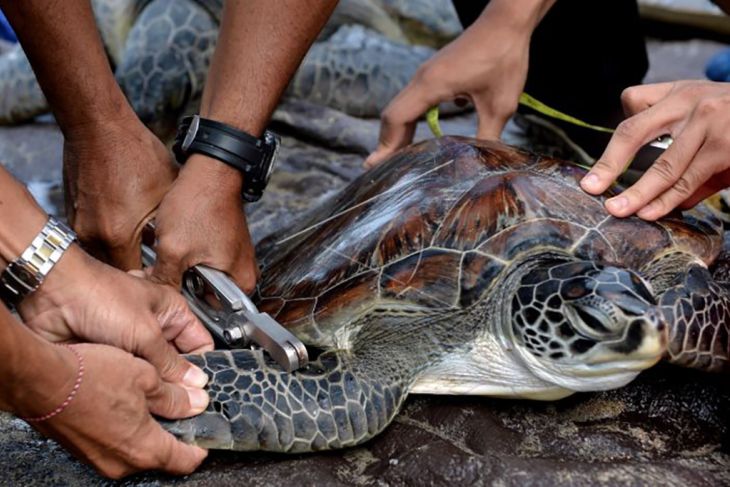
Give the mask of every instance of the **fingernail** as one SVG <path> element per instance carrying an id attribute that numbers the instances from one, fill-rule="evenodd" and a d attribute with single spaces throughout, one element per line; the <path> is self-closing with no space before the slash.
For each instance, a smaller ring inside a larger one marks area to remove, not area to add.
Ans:
<path id="1" fill-rule="evenodd" d="M 623 196 L 620 196 L 609 199 L 606 203 L 606 206 L 611 210 L 617 211 L 621 210 L 627 206 L 629 202 L 627 198 Z"/>
<path id="2" fill-rule="evenodd" d="M 201 389 L 188 389 L 188 392 L 191 409 L 196 412 L 200 412 L 204 410 L 207 406 L 209 402 L 209 397 L 207 392 Z"/>
<path id="3" fill-rule="evenodd" d="M 590 173 L 589 173 L 582 179 L 581 183 L 583 186 L 590 187 L 595 187 L 599 184 L 599 179 L 597 175 Z"/>
<path id="4" fill-rule="evenodd" d="M 199 368 L 195 366 L 191 366 L 185 374 L 183 378 L 183 383 L 188 386 L 200 389 L 206 385 L 208 381 L 208 375 Z"/>

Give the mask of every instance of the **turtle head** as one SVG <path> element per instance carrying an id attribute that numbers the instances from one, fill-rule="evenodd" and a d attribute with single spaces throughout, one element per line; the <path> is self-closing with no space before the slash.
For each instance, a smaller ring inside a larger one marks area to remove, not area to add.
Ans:
<path id="1" fill-rule="evenodd" d="M 542 379 L 570 390 L 601 390 L 625 385 L 641 371 L 657 362 L 666 350 L 666 325 L 648 284 L 637 273 L 614 267 L 604 267 L 588 261 L 556 263 L 531 270 L 523 276 L 511 303 L 510 310 L 511 316 L 510 329 L 505 331 L 512 339 L 515 350 L 531 371 Z"/>

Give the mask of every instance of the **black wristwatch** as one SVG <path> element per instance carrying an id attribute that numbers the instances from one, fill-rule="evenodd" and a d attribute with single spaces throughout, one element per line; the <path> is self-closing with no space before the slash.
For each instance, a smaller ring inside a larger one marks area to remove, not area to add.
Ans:
<path id="1" fill-rule="evenodd" d="M 191 153 L 200 153 L 216 159 L 244 173 L 242 195 L 245 201 L 252 202 L 260 199 L 271 175 L 279 146 L 279 136 L 267 130 L 261 138 L 257 138 L 245 132 L 236 129 L 225 124 L 194 115 L 183 119 L 174 142 L 173 151 L 178 162 L 183 165 Z"/>

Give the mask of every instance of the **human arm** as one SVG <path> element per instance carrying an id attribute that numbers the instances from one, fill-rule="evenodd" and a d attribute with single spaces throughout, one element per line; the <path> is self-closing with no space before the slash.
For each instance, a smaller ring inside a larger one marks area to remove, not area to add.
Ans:
<path id="1" fill-rule="evenodd" d="M 69 2 L 38 0 L 11 1 L 0 0 L 0 5 L 15 29 L 64 136 L 64 180 L 67 214 L 69 220 L 87 250 L 117 267 L 127 269 L 140 268 L 140 245 L 142 228 L 151 217 L 174 179 L 177 171 L 165 146 L 139 121 L 115 80 L 95 25 L 89 2 L 85 0 Z"/>
<path id="2" fill-rule="evenodd" d="M 730 185 L 730 137 L 727 132 L 730 125 L 730 84 L 705 81 L 681 81 L 633 87 L 624 92 L 622 99 L 628 118 L 618 126 L 604 153 L 581 183 L 585 190 L 593 194 L 601 194 L 619 176 L 641 146 L 664 134 L 670 134 L 674 140 L 671 146 L 662 154 L 636 183 L 619 195 L 608 200 L 605 206 L 612 215 L 623 217 L 636 213 L 641 218 L 653 220 L 665 215 L 676 207 L 687 208 L 695 205 L 712 194 Z"/>
<path id="3" fill-rule="evenodd" d="M 151 413 L 172 419 L 188 417 L 202 412 L 208 403 L 203 396 L 192 406 L 183 391 L 163 382 L 152 366 L 117 349 L 98 345 L 76 345 L 76 350 L 85 366 L 76 395 L 60 413 L 45 421 L 30 424 L 40 432 L 57 440 L 82 461 L 90 464 L 106 476 L 117 478 L 142 470 L 157 469 L 176 474 L 191 473 L 206 456 L 205 450 L 180 443 L 156 423 Z M 24 417 L 43 416 L 63 404 L 78 379 L 80 362 L 73 352 L 64 347 L 55 346 L 28 331 L 0 304 L 0 393 L 0 409 Z"/>
<path id="4" fill-rule="evenodd" d="M 129 275 L 93 260 L 76 245 L 71 245 L 51 271 L 38 289 L 20 304 L 19 313 L 29 327 L 48 340 L 62 342 L 80 339 L 117 346 L 144 358 L 156 366 L 166 380 L 200 388 L 205 384 L 204 374 L 181 357 L 168 341 L 174 343 L 181 351 L 194 352 L 212 349 L 212 338 L 190 311 L 181 296 L 172 290 Z M 43 227 L 48 217 L 35 202 L 29 192 L 4 169 L 0 167 L 0 271 L 19 256 Z"/>
<path id="5" fill-rule="evenodd" d="M 202 100 L 200 115 L 229 125 L 256 136 L 261 135 L 283 91 L 336 4 L 336 0 L 319 1 L 314 9 L 311 3 L 294 0 L 271 1 L 267 0 L 230 0 L 225 3 L 220 34 Z M 243 180 L 241 173 L 214 159 L 194 153 L 187 161 L 174 185 L 162 202 L 157 214 L 158 258 L 151 277 L 160 282 L 178 285 L 183 271 L 197 264 L 204 264 L 228 272 L 246 292 L 254 289 L 258 271 L 240 197 Z"/>
<path id="6" fill-rule="evenodd" d="M 515 110 L 527 76 L 530 40 L 534 30 L 556 0 L 492 0 L 475 23 L 468 28 L 455 40 L 443 48 L 428 61 L 421 66 L 411 81 L 391 102 L 382 113 L 379 146 L 365 161 L 366 168 L 375 166 L 394 152 L 412 141 L 417 121 L 429 108 L 445 101 L 463 98 L 471 100 L 476 109 L 478 117 L 477 137 L 484 139 L 497 139 L 509 118 Z"/>

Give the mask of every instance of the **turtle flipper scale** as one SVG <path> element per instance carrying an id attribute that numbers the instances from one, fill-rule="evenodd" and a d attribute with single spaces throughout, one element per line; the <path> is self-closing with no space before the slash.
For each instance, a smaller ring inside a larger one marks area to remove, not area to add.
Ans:
<path id="1" fill-rule="evenodd" d="M 29 61 L 19 44 L 0 56 L 0 113 L 0 124 L 14 124 L 26 121 L 37 115 L 47 112 L 49 108 L 46 100 L 35 77 Z"/>
<path id="2" fill-rule="evenodd" d="M 406 396 L 406 384 L 379 376 L 368 375 L 358 364 L 358 359 L 343 351 L 325 352 L 305 369 L 292 373 L 286 373 L 265 357 L 261 351 L 247 350 L 209 352 L 202 356 L 190 356 L 189 360 L 204 369 L 211 379 L 208 388 L 211 399 L 208 409 L 200 415 L 189 419 L 174 421 L 162 421 L 163 427 L 184 441 L 207 448 L 246 451 L 260 450 L 292 453 L 340 448 L 361 443 L 381 432 L 392 420 Z"/>
<path id="3" fill-rule="evenodd" d="M 659 303 L 667 321 L 670 325 L 670 330 L 667 359 L 671 362 L 682 366 L 715 372 L 730 373 L 730 289 L 712 279 L 710 272 L 706 268 L 695 264 L 659 297 Z"/>

